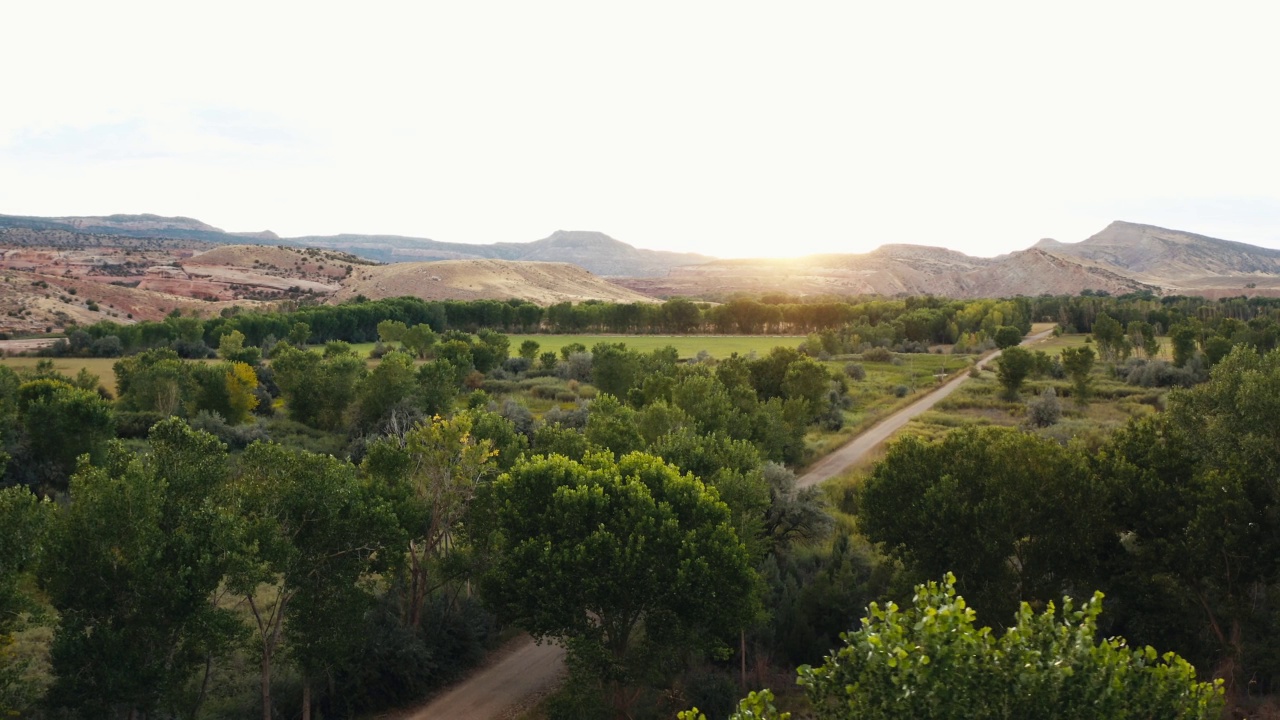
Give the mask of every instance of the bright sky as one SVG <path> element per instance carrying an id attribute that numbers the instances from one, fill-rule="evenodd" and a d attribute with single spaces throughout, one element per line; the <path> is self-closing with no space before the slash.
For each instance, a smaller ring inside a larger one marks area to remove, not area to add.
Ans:
<path id="1" fill-rule="evenodd" d="M 1280 11 L 1267 3 L 1151 2 L 709 2 L 304 2 L 48 2 L 4 2 L 0 48 L 0 213 L 56 216 L 143 212 L 191 216 L 231 231 L 270 229 L 287 236 L 347 232 L 404 234 L 456 242 L 531 241 L 561 229 L 598 230 L 640 247 L 701 252 L 725 257 L 868 251 L 888 241 L 941 245 L 981 256 L 1022 249 L 1044 236 L 1074 243 L 1119 218 L 1280 248 L 1280 45 L 1274 38 Z"/>

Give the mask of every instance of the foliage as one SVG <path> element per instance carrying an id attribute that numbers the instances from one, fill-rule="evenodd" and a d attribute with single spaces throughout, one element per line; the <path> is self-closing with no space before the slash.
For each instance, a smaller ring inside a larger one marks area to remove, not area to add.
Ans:
<path id="1" fill-rule="evenodd" d="M 1017 398 L 1018 392 L 1024 380 L 1034 369 L 1034 357 L 1031 352 L 1016 346 L 1011 346 L 1003 351 L 997 362 L 997 376 L 1005 391 L 1005 397 L 1011 400 Z"/>
<path id="2" fill-rule="evenodd" d="M 493 459 L 496 454 L 490 441 L 473 439 L 471 415 L 461 414 L 452 419 L 433 418 L 414 427 L 399 438 L 388 437 L 371 445 L 363 468 L 380 492 L 388 498 L 407 541 L 408 583 L 404 601 L 405 625 L 416 630 L 420 626 L 425 600 L 438 584 L 432 577 L 433 570 L 450 547 L 481 481 L 494 469 Z"/>
<path id="3" fill-rule="evenodd" d="M 1129 648 L 1121 637 L 1096 641 L 1101 593 L 1078 609 L 1066 598 L 1060 614 L 1051 602 L 1040 615 L 1022 603 L 1012 626 L 999 637 L 988 628 L 976 628 L 974 612 L 957 593 L 950 574 L 941 582 L 917 586 L 911 607 L 871 604 L 860 628 L 843 636 L 845 643 L 819 667 L 801 667 L 798 674 L 819 719 L 895 720 L 904 717 L 946 720 L 1053 718 L 1162 718 L 1192 720 L 1212 720 L 1221 712 L 1221 688 L 1196 681 L 1194 668 L 1171 652 L 1159 657 L 1152 647 Z"/>
<path id="4" fill-rule="evenodd" d="M 886 457 L 864 482 L 859 500 L 859 524 L 870 540 L 883 543 L 887 552 L 920 576 L 938 575 L 954 567 L 960 585 L 989 618 L 1008 617 L 1021 601 L 1047 601 L 1072 587 L 1093 583 L 1102 554 L 1116 542 L 1110 531 L 1106 501 L 1101 492 L 1093 487 L 1081 456 L 1049 440 L 1015 430 L 989 427 L 958 429 L 933 444 L 908 435 L 892 445 Z"/>
<path id="5" fill-rule="evenodd" d="M 240 549 L 230 574 L 229 587 L 243 598 L 252 614 L 260 656 L 263 719 L 272 719 L 271 675 L 283 639 L 289 640 L 291 654 L 304 673 L 303 686 L 329 672 L 332 664 L 353 651 L 359 640 L 346 631 L 372 607 L 373 600 L 364 579 L 388 559 L 387 548 L 401 546 L 398 520 L 383 498 L 358 480 L 354 466 L 329 456 L 314 455 L 267 443 L 257 443 L 246 449 L 233 482 L 237 514 L 242 518 Z M 260 585 L 274 585 L 277 592 L 264 598 L 257 593 Z"/>
<path id="6" fill-rule="evenodd" d="M 189 675 L 211 655 L 224 650 L 235 633 L 234 620 L 210 601 L 220 585 L 232 545 L 232 518 L 218 506 L 227 479 L 226 452 L 211 435 L 190 430 L 180 419 L 160 422 L 151 433 L 149 455 L 137 458 L 118 443 L 111 446 L 102 465 L 84 465 L 71 481 L 71 503 L 58 514 L 41 575 L 61 620 L 53 640 L 52 661 L 57 678 L 49 694 L 52 705 L 79 709 L 94 717 L 110 717 L 121 711 L 150 713 L 162 709 L 173 711 Z"/>
<path id="7" fill-rule="evenodd" d="M 1062 413 L 1061 404 L 1057 397 L 1056 392 L 1052 387 L 1045 387 L 1038 398 L 1027 404 L 1027 420 L 1032 426 L 1041 428 L 1055 425 L 1061 418 Z"/>
<path id="8" fill-rule="evenodd" d="M 497 613 L 539 637 L 563 639 L 573 657 L 612 690 L 613 705 L 621 710 L 629 704 L 628 686 L 645 681 L 675 652 L 715 648 L 718 640 L 742 627 L 755 613 L 755 578 L 745 549 L 730 524 L 729 509 L 691 475 L 682 475 L 656 457 L 635 453 L 616 461 L 609 455 L 591 454 L 580 463 L 556 456 L 526 459 L 495 482 L 491 501 L 493 565 L 483 579 L 483 590 Z"/>
<path id="9" fill-rule="evenodd" d="M 1091 386 L 1091 373 L 1095 359 L 1095 355 L 1092 349 L 1086 346 L 1070 348 L 1065 348 L 1060 355 L 1061 362 L 1065 372 L 1072 382 L 1074 399 L 1077 405 L 1087 405 Z"/>

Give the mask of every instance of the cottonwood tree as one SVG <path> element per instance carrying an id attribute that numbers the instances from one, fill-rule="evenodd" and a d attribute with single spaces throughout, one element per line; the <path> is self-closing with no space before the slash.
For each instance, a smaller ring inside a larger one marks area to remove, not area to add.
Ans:
<path id="1" fill-rule="evenodd" d="M 20 717 L 37 699 L 26 674 L 29 662 L 12 656 L 13 632 L 22 626 L 21 616 L 34 605 L 20 587 L 21 578 L 36 566 L 40 557 L 53 508 L 52 503 L 43 503 L 27 489 L 22 487 L 0 488 L 0 716 Z"/>
<path id="2" fill-rule="evenodd" d="M 528 458 L 496 481 L 491 491 L 492 564 L 483 581 L 484 594 L 501 616 L 543 639 L 556 639 L 566 644 L 574 668 L 591 673 L 608 691 L 617 717 L 625 717 L 636 696 L 632 688 L 659 662 L 685 651 L 708 649 L 739 630 L 756 613 L 756 578 L 745 547 L 734 532 L 728 507 L 692 475 L 684 475 L 655 457 L 635 452 L 616 461 L 608 454 L 588 455 L 581 464 L 558 456 Z"/>
<path id="3" fill-rule="evenodd" d="M 54 706 L 74 709 L 92 718 L 178 710 L 194 715 L 195 708 L 179 706 L 179 692 L 200 666 L 222 651 L 236 634 L 237 621 L 214 603 L 234 542 L 234 520 L 219 505 L 228 476 L 225 447 L 209 434 L 191 430 L 179 419 L 170 419 L 155 425 L 149 438 L 150 453 L 136 455 L 117 442 L 111 445 L 102 464 L 83 466 L 71 480 L 70 503 L 57 513 L 41 572 L 51 603 L 61 616 L 50 653 L 55 680 L 48 697 Z"/>
<path id="4" fill-rule="evenodd" d="M 332 662 L 356 641 L 349 632 L 372 602 L 369 588 L 362 582 L 400 541 L 394 512 L 382 497 L 361 483 L 352 464 L 326 456 L 288 449 L 271 443 L 255 443 L 244 452 L 234 484 L 235 508 L 243 523 L 239 554 L 230 574 L 230 587 L 243 598 L 250 611 L 259 648 L 260 684 L 263 720 L 272 719 L 271 678 L 279 650 L 285 640 L 303 673 L 303 717 L 310 718 L 311 684 L 328 672 Z"/>
<path id="5" fill-rule="evenodd" d="M 371 444 L 362 469 L 393 504 L 406 540 L 407 586 L 404 623 L 416 630 L 420 625 L 426 598 L 443 583 L 432 575 L 442 556 L 450 550 L 480 483 L 496 469 L 492 441 L 473 438 L 471 416 L 462 414 L 450 419 L 435 418 L 417 425 L 400 437 L 388 437 Z"/>
<path id="6" fill-rule="evenodd" d="M 1008 617 L 1021 601 L 1048 601 L 1074 586 L 1093 584 L 1101 559 L 1116 543 L 1103 493 L 1095 486 L 1081 456 L 1051 441 L 1031 434 L 1004 428 L 958 429 L 935 443 L 907 436 L 892 445 L 884 461 L 877 465 L 862 487 L 858 514 L 861 530 L 918 576 L 939 575 L 952 569 L 987 621 Z"/>
<path id="7" fill-rule="evenodd" d="M 1116 531 L 1130 538 L 1116 573 L 1127 579 L 1131 592 L 1122 599 L 1165 621 L 1142 629 L 1184 643 L 1240 693 L 1246 677 L 1266 688 L 1280 676 L 1272 642 L 1257 638 L 1273 638 L 1280 629 L 1273 607 L 1265 599 L 1280 580 L 1280 496 L 1275 479 L 1280 476 L 1280 423 L 1280 350 L 1262 355 L 1251 349 L 1239 346 L 1213 368 L 1209 381 L 1192 389 L 1170 392 L 1168 412 L 1135 422 L 1115 434 L 1098 455 L 1098 474 L 1108 485 L 1117 516 Z"/>
<path id="8" fill-rule="evenodd" d="M 1077 405 L 1087 405 L 1091 389 L 1091 374 L 1095 359 L 1095 354 L 1091 348 L 1084 346 L 1065 348 L 1061 353 L 1060 358 L 1064 371 L 1071 380 L 1073 385 L 1073 399 Z"/>
<path id="9" fill-rule="evenodd" d="M 1033 371 L 1035 364 L 1035 359 L 1032 353 L 1020 347 L 1012 346 L 1003 351 L 997 362 L 997 376 L 1005 391 L 1005 398 L 1011 400 L 1016 400 L 1018 396 L 1018 391 L 1028 375 Z"/>

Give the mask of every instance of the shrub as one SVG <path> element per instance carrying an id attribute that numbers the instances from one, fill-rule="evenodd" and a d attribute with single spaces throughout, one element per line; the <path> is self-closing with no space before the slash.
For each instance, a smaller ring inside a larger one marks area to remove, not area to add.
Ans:
<path id="1" fill-rule="evenodd" d="M 1052 387 L 1046 387 L 1037 399 L 1030 401 L 1027 405 L 1027 417 L 1030 424 L 1036 427 L 1048 427 L 1054 425 L 1060 420 L 1062 412 L 1061 406 L 1055 391 Z"/>
<path id="2" fill-rule="evenodd" d="M 910 389 L 905 385 L 901 385 L 894 386 L 893 392 L 895 396 L 900 398 L 904 397 L 909 393 Z"/>
<path id="3" fill-rule="evenodd" d="M 886 348 L 882 347 L 874 347 L 863 352 L 861 356 L 864 361 L 875 362 L 889 362 L 893 360 L 894 356 L 892 352 Z"/>

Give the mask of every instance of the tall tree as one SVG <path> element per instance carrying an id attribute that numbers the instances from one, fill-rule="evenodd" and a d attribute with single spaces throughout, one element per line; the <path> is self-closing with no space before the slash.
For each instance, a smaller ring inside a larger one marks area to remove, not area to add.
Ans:
<path id="1" fill-rule="evenodd" d="M 709 648 L 747 622 L 755 612 L 755 577 L 745 548 L 731 527 L 729 509 L 691 475 L 682 475 L 656 457 L 636 453 L 615 461 L 610 455 L 589 455 L 581 464 L 558 456 L 531 458 L 496 481 L 491 499 L 494 561 L 483 582 L 484 592 L 502 616 L 540 637 L 564 641 L 577 667 L 590 668 L 609 690 L 618 718 L 626 717 L 634 695 L 629 690 L 642 676 L 647 663 L 681 650 Z"/>
<path id="2" fill-rule="evenodd" d="M 336 658 L 353 640 L 346 629 L 355 625 L 371 600 L 362 581 L 387 555 L 387 549 L 398 545 L 394 512 L 384 501 L 360 482 L 352 465 L 336 458 L 287 449 L 276 444 L 256 443 L 245 450 L 234 484 L 237 511 L 243 519 L 243 550 L 231 574 L 230 587 L 244 598 L 253 618 L 259 648 L 260 682 L 263 719 L 273 718 L 271 684 L 274 662 L 286 638 L 303 672 L 303 717 L 309 717 L 311 682 L 325 673 Z M 260 593 L 262 585 L 274 590 Z"/>
<path id="3" fill-rule="evenodd" d="M 408 582 L 404 621 L 416 630 L 421 623 L 425 600 L 439 584 L 432 576 L 443 554 L 449 551 L 481 481 L 495 470 L 493 443 L 488 440 L 478 440 L 471 435 L 472 421 L 470 415 L 461 414 L 451 419 L 435 418 L 417 425 L 401 437 L 388 437 L 371 445 L 362 468 L 391 500 L 407 539 Z"/>
<path id="4" fill-rule="evenodd" d="M 83 467 L 71 481 L 71 502 L 56 517 L 42 573 L 51 601 L 61 618 L 52 646 L 52 663 L 56 678 L 49 697 L 52 703 L 94 717 L 133 716 L 162 709 L 194 714 L 193 708 L 175 708 L 179 691 L 209 656 L 223 650 L 235 632 L 236 620 L 213 603 L 233 547 L 233 518 L 218 505 L 227 481 L 226 449 L 209 434 L 192 430 L 176 418 L 157 424 L 149 437 L 150 453 L 138 457 L 118 443 L 112 444 L 103 463 Z"/>

